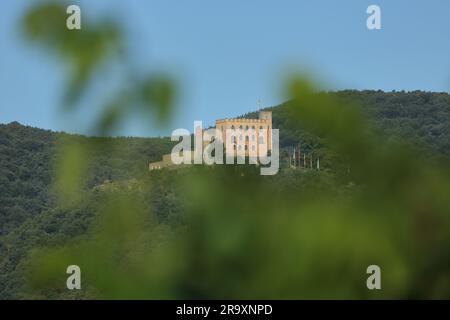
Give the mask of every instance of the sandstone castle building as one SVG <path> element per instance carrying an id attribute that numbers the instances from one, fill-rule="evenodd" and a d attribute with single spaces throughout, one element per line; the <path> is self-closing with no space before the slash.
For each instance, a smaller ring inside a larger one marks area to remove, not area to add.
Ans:
<path id="1" fill-rule="evenodd" d="M 260 152 L 268 151 L 272 151 L 272 111 L 260 111 L 258 119 L 240 118 L 226 119 L 216 120 L 216 129 L 220 130 L 225 146 L 226 147 L 231 138 L 231 142 L 232 150 L 226 150 L 227 155 L 228 154 L 236 153 L 238 155 L 256 155 Z M 231 137 L 227 137 L 227 133 L 231 134 Z"/>
<path id="2" fill-rule="evenodd" d="M 272 111 L 260 111 L 257 119 L 245 118 L 231 118 L 216 120 L 215 126 L 218 131 L 217 134 L 221 136 L 227 156 L 244 156 L 255 157 L 260 154 L 265 154 L 272 151 Z M 163 155 L 162 161 L 151 163 L 149 165 L 149 170 L 157 170 L 162 168 L 175 166 L 171 160 L 171 154 Z"/>

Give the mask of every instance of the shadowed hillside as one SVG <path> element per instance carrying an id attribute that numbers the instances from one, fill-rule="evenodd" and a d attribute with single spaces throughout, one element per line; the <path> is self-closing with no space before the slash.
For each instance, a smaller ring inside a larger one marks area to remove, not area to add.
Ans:
<path id="1" fill-rule="evenodd" d="M 168 138 L 95 138 L 53 132 L 24 126 L 15 122 L 0 127 L 0 298 L 74 298 L 73 293 L 65 292 L 61 295 L 52 291 L 44 296 L 29 295 L 22 272 L 24 259 L 35 247 L 64 244 L 76 237 L 84 235 L 89 229 L 102 194 L 131 188 L 142 189 L 140 196 L 158 220 L 158 228 L 169 228 L 183 221 L 183 195 L 177 192 L 179 171 L 148 173 L 148 162 L 159 160 L 163 154 L 169 153 L 173 144 Z M 450 96 L 445 93 L 409 92 L 342 91 L 335 93 L 326 93 L 355 104 L 360 105 L 366 115 L 377 128 L 380 139 L 408 141 L 421 148 L 423 153 L 446 157 L 450 155 Z M 290 122 L 286 104 L 272 108 L 274 128 L 280 128 L 280 146 L 286 149 L 299 145 L 304 149 L 318 153 L 324 158 L 324 171 L 320 174 L 312 172 L 306 173 L 283 170 L 276 176 L 272 178 L 279 191 L 286 190 L 304 192 L 325 187 L 342 192 L 351 192 L 346 183 L 336 182 L 333 174 L 337 170 L 332 161 L 325 161 L 335 157 L 328 148 L 325 141 Z M 58 206 L 54 190 L 55 164 L 59 157 L 57 146 L 66 144 L 70 142 L 89 146 L 84 156 L 89 159 L 90 167 L 83 179 L 84 191 L 82 205 L 68 208 Z M 144 188 L 151 184 L 151 192 Z M 249 112 L 248 117 L 256 115 Z"/>

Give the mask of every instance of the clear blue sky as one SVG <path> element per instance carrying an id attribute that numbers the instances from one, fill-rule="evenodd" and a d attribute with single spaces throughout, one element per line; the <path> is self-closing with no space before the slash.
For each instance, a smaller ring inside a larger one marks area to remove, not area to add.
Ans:
<path id="1" fill-rule="evenodd" d="M 106 14 L 115 14 L 122 20 L 130 34 L 135 61 L 146 70 L 167 70 L 178 77 L 182 92 L 178 114 L 167 128 L 149 130 L 133 120 L 122 130 L 120 134 L 148 136 L 158 134 L 169 134 L 174 128 L 183 127 L 192 130 L 193 120 L 203 120 L 206 125 L 213 124 L 215 119 L 235 116 L 258 108 L 257 101 L 261 100 L 263 106 L 271 106 L 284 101 L 281 86 L 283 75 L 292 70 L 308 70 L 322 80 L 326 89 L 362 89 L 450 91 L 450 0 L 247 0 L 149 0 L 88 0 L 70 2 L 81 5 L 82 17 L 93 18 Z M 47 129 L 86 133 L 89 121 L 94 118 L 97 104 L 95 97 L 86 101 L 83 110 L 73 116 L 57 112 L 60 92 L 64 84 L 64 75 L 57 62 L 22 41 L 19 34 L 18 21 L 25 8 L 36 0 L 3 0 L 0 7 L 0 123 L 7 123 L 13 121 Z M 366 8 L 371 4 L 378 4 L 382 11 L 382 31 L 369 31 L 366 27 Z"/>

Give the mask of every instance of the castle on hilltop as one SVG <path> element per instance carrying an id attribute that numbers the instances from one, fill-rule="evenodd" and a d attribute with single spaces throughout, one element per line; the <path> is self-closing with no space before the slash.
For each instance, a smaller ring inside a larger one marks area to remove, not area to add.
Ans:
<path id="1" fill-rule="evenodd" d="M 260 154 L 265 154 L 272 151 L 272 111 L 260 111 L 257 119 L 245 118 L 231 118 L 216 120 L 215 124 L 217 135 L 221 135 L 221 139 L 224 144 L 226 156 L 246 156 L 255 157 Z M 158 170 L 166 167 L 170 167 L 174 166 L 171 160 L 171 154 L 163 155 L 162 161 L 151 163 L 149 165 L 149 170 Z"/>

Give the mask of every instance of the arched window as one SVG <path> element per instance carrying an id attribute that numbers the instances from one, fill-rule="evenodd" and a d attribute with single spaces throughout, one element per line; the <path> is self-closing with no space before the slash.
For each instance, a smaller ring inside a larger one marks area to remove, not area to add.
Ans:
<path id="1" fill-rule="evenodd" d="M 241 124 L 239 128 L 241 132 L 243 128 Z"/>
<path id="2" fill-rule="evenodd" d="M 248 145 L 245 145 L 245 150 L 248 150 Z"/>
<path id="3" fill-rule="evenodd" d="M 233 149 L 236 150 L 236 145 L 233 145 Z"/>
<path id="4" fill-rule="evenodd" d="M 245 136 L 245 141 L 248 142 L 249 140 L 249 136 L 247 136 L 249 135 Z"/>
<path id="5" fill-rule="evenodd" d="M 234 132 L 235 128 L 233 124 L 231 127 L 231 131 L 232 129 Z"/>
<path id="6" fill-rule="evenodd" d="M 239 138 L 240 141 L 242 141 L 242 135 L 240 135 Z"/>
<path id="7" fill-rule="evenodd" d="M 258 129 L 263 130 L 263 126 L 259 126 L 261 127 Z"/>
<path id="8" fill-rule="evenodd" d="M 247 132 L 249 128 L 248 124 L 245 128 L 245 129 Z"/>
<path id="9" fill-rule="evenodd" d="M 259 144 L 264 144 L 264 138 L 265 137 L 261 136 L 259 138 Z"/>
<path id="10" fill-rule="evenodd" d="M 252 140 L 254 143 L 255 139 L 255 135 L 252 135 Z"/>

